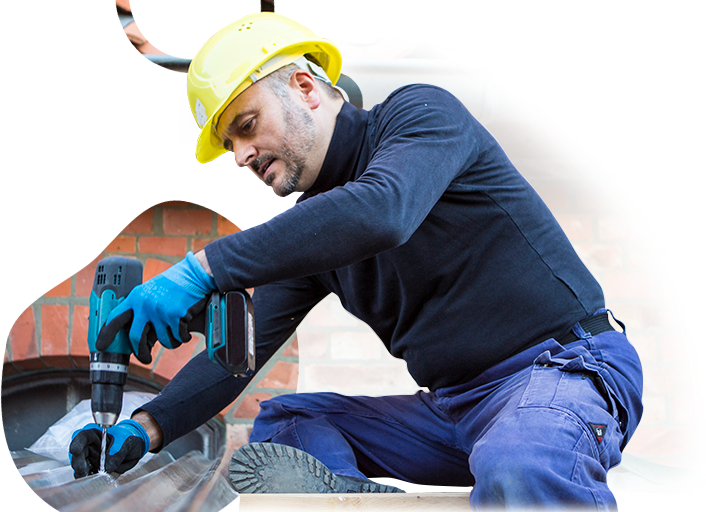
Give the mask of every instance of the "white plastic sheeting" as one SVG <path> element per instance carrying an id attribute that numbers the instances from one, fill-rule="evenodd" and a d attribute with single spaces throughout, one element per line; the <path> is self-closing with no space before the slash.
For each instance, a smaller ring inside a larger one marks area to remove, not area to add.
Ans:
<path id="1" fill-rule="evenodd" d="M 200 451 L 192 451 L 177 459 L 164 450 L 158 454 L 149 453 L 132 469 L 122 475 L 101 473 L 75 480 L 69 463 L 68 450 L 73 432 L 94 421 L 89 400 L 84 400 L 53 425 L 27 450 L 12 453 L 15 465 L 27 485 L 43 500 L 54 508 L 63 512 L 76 512 L 97 510 L 123 512 L 144 512 L 167 511 L 171 512 L 206 511 L 216 512 L 238 499 L 238 495 L 232 488 L 227 477 L 227 463 L 232 452 L 223 448 L 216 460 L 210 460 Z M 140 392 L 128 392 L 123 394 L 123 407 L 118 421 L 129 418 L 131 412 L 153 398 L 155 394 Z"/>
<path id="2" fill-rule="evenodd" d="M 48 457 L 66 465 L 70 464 L 68 456 L 68 449 L 73 432 L 94 421 L 91 410 L 90 400 L 83 400 L 68 413 L 53 425 L 36 441 L 28 448 L 30 452 Z M 128 419 L 133 411 L 156 396 L 150 393 L 138 392 L 125 392 L 123 396 L 123 406 L 118 421 Z"/>

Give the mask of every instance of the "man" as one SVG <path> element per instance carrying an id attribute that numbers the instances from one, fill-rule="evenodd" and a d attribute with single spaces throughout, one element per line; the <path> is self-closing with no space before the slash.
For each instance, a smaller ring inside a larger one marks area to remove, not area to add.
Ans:
<path id="1" fill-rule="evenodd" d="M 201 130 L 196 157 L 203 163 L 229 151 L 278 195 L 304 192 L 294 207 L 260 226 L 220 239 L 134 290 L 109 319 L 98 340 L 108 344 L 120 328 L 128 327 L 137 359 L 148 363 L 155 339 L 171 349 L 190 339 L 185 327 L 211 291 L 254 287 L 258 369 L 283 344 L 312 307 L 329 293 L 335 293 L 347 310 L 371 326 L 393 356 L 403 358 L 416 382 L 430 391 L 395 397 L 348 397 L 327 393 L 285 395 L 263 403 L 248 444 L 235 453 L 230 465 L 231 481 L 238 492 L 399 492 L 396 488 L 373 483 L 368 477 L 385 476 L 422 484 L 473 486 L 470 499 L 472 506 L 586 506 L 608 510 L 616 505 L 605 479 L 640 420 L 642 381 L 639 358 L 625 336 L 611 327 L 600 287 L 581 262 L 553 216 L 489 134 L 451 94 L 436 87 L 420 85 L 401 88 L 369 111 L 354 109 L 333 87 L 341 70 L 340 54 L 334 46 L 287 18 L 265 12 L 240 19 L 212 37 L 193 60 L 189 73 L 189 100 Z M 203 423 L 237 397 L 249 380 L 233 378 L 202 354 L 190 361 L 157 398 L 134 413 L 131 421 L 112 426 L 107 470 L 130 464 Z M 76 432 L 71 448 L 76 476 L 95 471 L 95 425 Z"/>

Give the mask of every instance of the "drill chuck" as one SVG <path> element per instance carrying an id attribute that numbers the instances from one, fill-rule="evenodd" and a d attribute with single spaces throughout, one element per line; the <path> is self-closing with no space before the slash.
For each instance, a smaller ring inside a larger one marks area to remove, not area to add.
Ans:
<path id="1" fill-rule="evenodd" d="M 95 352 L 90 354 L 90 374 L 92 386 L 91 404 L 94 420 L 97 424 L 104 426 L 111 426 L 115 424 L 122 408 L 123 387 L 127 382 L 129 355 L 117 353 Z"/>

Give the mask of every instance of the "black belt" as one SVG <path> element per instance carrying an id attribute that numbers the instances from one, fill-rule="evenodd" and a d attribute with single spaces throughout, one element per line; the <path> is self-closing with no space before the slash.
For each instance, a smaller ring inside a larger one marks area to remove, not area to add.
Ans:
<path id="1" fill-rule="evenodd" d="M 610 322 L 608 316 L 608 312 L 604 312 L 584 319 L 578 322 L 586 333 L 588 333 L 593 336 L 608 331 L 615 331 Z M 558 340 L 557 340 L 562 346 L 572 342 L 577 341 L 580 339 L 572 330 L 567 334 Z"/>

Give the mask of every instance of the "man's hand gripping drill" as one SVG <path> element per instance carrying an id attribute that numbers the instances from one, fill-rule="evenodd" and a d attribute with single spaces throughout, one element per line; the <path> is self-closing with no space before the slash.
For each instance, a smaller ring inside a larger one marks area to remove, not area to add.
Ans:
<path id="1" fill-rule="evenodd" d="M 125 420 L 115 424 L 122 405 L 122 390 L 127 377 L 127 362 L 131 352 L 144 364 L 152 362 L 151 349 L 157 341 L 171 350 L 190 340 L 188 325 L 193 317 L 204 309 L 210 293 L 216 289 L 215 283 L 192 253 L 188 253 L 186 258 L 143 284 L 132 285 L 127 297 L 121 296 L 120 278 L 115 276 L 100 277 L 97 271 L 94 292 L 98 289 L 101 293 L 92 294 L 89 327 L 89 347 L 91 352 L 92 408 L 96 422 L 89 424 L 74 433 L 69 449 L 69 455 L 76 479 L 102 470 L 121 473 L 134 467 L 150 448 L 150 439 L 142 425 L 136 420 Z M 111 279 L 118 282 L 116 286 L 106 286 L 111 289 L 104 294 L 106 282 L 110 285 Z M 103 453 L 106 467 L 100 467 Z M 103 427 L 107 427 L 105 436 L 103 440 Z"/>

